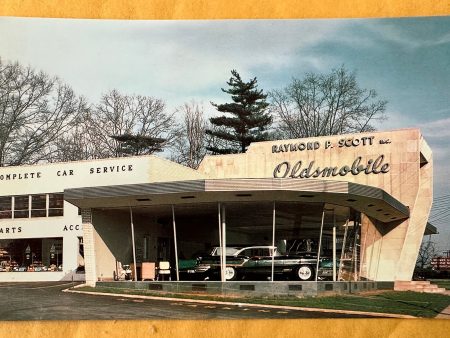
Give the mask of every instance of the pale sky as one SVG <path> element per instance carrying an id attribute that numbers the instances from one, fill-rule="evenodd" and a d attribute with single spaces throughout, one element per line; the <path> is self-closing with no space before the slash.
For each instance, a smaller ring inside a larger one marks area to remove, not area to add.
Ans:
<path id="1" fill-rule="evenodd" d="M 324 20 L 243 20 L 211 21 L 136 21 L 0 18 L 0 56 L 3 61 L 16 61 L 59 77 L 92 102 L 97 102 L 103 93 L 115 88 L 124 93 L 147 95 L 163 99 L 171 111 L 183 103 L 195 100 L 202 103 L 208 114 L 213 115 L 215 111 L 209 102 L 225 103 L 229 97 L 220 91 L 230 76 L 230 69 L 237 69 L 245 81 L 256 75 L 260 87 L 266 91 L 283 87 L 294 77 L 302 77 L 305 72 L 327 72 L 342 65 L 357 72 L 357 79 L 362 87 L 375 89 L 383 99 L 388 100 L 387 110 L 388 120 L 376 127 L 381 130 L 414 127 L 421 129 L 434 154 L 434 194 L 438 208 L 447 205 L 447 211 L 435 224 L 441 234 L 435 237 L 441 250 L 450 249 L 450 198 L 438 198 L 450 194 L 450 17 L 429 18 Z"/>

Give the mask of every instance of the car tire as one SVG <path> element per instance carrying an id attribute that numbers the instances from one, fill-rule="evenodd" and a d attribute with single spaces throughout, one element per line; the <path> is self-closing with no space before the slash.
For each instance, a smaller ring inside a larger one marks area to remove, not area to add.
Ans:
<path id="1" fill-rule="evenodd" d="M 235 268 L 233 267 L 225 267 L 225 280 L 228 281 L 233 281 L 237 279 L 237 272 Z"/>
<path id="2" fill-rule="evenodd" d="M 309 265 L 300 265 L 295 271 L 295 276 L 297 280 L 304 281 L 310 281 L 314 279 L 314 269 Z"/>

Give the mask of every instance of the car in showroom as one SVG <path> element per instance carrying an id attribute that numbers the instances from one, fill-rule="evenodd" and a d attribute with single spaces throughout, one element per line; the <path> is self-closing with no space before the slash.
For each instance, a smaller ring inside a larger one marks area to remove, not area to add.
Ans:
<path id="1" fill-rule="evenodd" d="M 310 281 L 315 279 L 315 272 L 317 264 L 317 254 L 312 252 L 291 252 L 287 254 L 280 254 L 276 246 L 251 246 L 242 248 L 237 251 L 232 255 L 227 254 L 225 270 L 225 280 L 230 281 L 242 279 L 248 280 L 257 279 L 270 279 L 272 270 L 272 261 L 274 268 L 274 280 L 287 280 Z M 211 280 L 220 280 L 220 256 L 204 256 L 195 268 L 195 273 L 201 274 Z M 329 264 L 325 267 L 320 266 L 322 261 L 329 263 L 329 259 L 325 257 L 319 259 L 318 279 L 322 279 L 324 275 L 329 275 L 330 266 Z"/>
<path id="2" fill-rule="evenodd" d="M 201 251 L 194 253 L 190 259 L 179 259 L 178 261 L 180 280 L 203 280 L 208 277 L 209 273 L 208 274 L 209 266 L 207 269 L 204 264 L 201 269 L 199 266 L 202 260 L 207 257 L 212 257 L 217 258 L 220 263 L 221 247 L 219 246 L 214 246 L 207 252 Z M 240 249 L 240 247 L 236 247 L 226 247 L 225 252 L 227 256 L 234 256 Z"/>

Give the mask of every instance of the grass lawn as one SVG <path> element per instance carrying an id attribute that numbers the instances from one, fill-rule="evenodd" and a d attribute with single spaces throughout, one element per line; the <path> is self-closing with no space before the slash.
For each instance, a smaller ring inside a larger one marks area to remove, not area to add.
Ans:
<path id="1" fill-rule="evenodd" d="M 400 292 L 390 291 L 373 294 L 357 295 L 326 296 L 311 298 L 299 298 L 288 296 L 265 298 L 243 297 L 238 298 L 209 295 L 189 294 L 159 293 L 154 291 L 105 287 L 83 287 L 76 290 L 83 291 L 145 295 L 167 297 L 190 299 L 197 299 L 223 301 L 229 301 L 243 303 L 249 303 L 319 308 L 374 312 L 400 314 L 432 318 L 438 314 L 450 304 L 450 296 L 439 294 L 430 294 L 411 292 Z"/>

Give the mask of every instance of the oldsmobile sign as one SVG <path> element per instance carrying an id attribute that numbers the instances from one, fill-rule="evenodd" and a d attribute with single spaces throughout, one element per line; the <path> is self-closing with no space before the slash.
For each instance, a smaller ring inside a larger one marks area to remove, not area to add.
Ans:
<path id="1" fill-rule="evenodd" d="M 390 167 L 389 163 L 384 163 L 384 155 L 380 155 L 375 159 L 370 159 L 366 162 L 362 164 L 362 157 L 358 156 L 351 165 L 335 166 L 324 167 L 316 166 L 314 161 L 307 163 L 303 163 L 301 160 L 294 163 L 283 161 L 276 166 L 273 173 L 273 178 L 309 178 L 326 177 L 345 176 L 348 174 L 356 175 L 361 174 L 377 174 L 389 172 Z"/>

